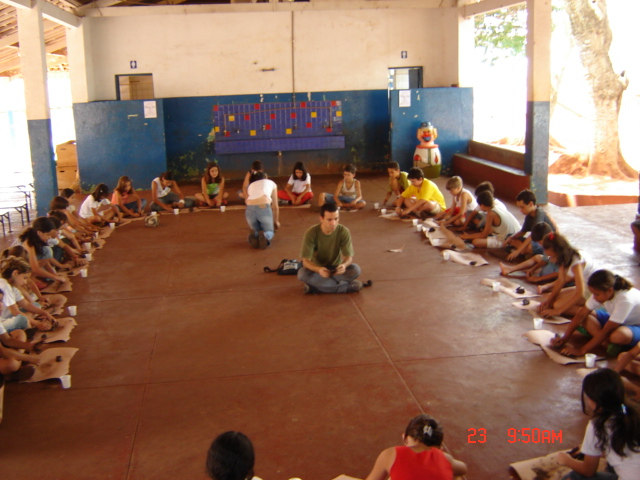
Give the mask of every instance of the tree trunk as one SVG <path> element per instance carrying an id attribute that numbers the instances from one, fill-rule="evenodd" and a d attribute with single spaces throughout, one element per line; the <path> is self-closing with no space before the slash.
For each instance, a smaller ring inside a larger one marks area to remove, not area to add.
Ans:
<path id="1" fill-rule="evenodd" d="M 594 140 L 588 168 L 588 174 L 607 176 L 618 179 L 637 178 L 637 172 L 627 164 L 622 155 L 620 148 L 618 129 L 618 119 L 622 95 L 629 82 L 623 74 L 619 75 L 615 73 L 608 54 L 612 36 L 608 21 L 606 0 L 565 0 L 566 9 L 570 19 L 572 34 L 580 50 L 581 61 L 587 72 L 587 79 L 590 84 L 596 112 Z"/>

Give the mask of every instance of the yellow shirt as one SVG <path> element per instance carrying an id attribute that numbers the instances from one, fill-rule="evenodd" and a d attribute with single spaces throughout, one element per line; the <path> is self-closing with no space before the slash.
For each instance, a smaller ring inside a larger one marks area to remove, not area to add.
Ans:
<path id="1" fill-rule="evenodd" d="M 402 193 L 402 197 L 405 198 L 415 197 L 420 200 L 431 201 L 435 201 L 444 209 L 446 209 L 446 205 L 444 197 L 438 188 L 436 184 L 428 179 L 424 178 L 420 188 L 416 187 L 412 184 Z"/>

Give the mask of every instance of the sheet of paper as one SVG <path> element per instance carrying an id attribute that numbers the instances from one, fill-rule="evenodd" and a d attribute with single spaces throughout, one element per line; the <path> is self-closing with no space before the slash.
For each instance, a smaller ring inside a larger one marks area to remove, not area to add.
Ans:
<path id="1" fill-rule="evenodd" d="M 488 263 L 481 255 L 473 253 L 467 252 L 460 252 L 453 250 L 446 250 L 446 252 L 449 252 L 450 260 L 461 265 L 476 266 L 476 267 L 481 266 L 488 265 Z"/>
<path id="2" fill-rule="evenodd" d="M 399 107 L 410 107 L 411 105 L 411 91 L 409 90 L 400 90 L 399 93 Z"/>
<path id="3" fill-rule="evenodd" d="M 144 117 L 147 118 L 157 118 L 157 108 L 156 101 L 145 101 L 143 102 L 144 108 Z"/>
<path id="4" fill-rule="evenodd" d="M 58 348 L 51 348 L 43 351 L 40 355 L 40 365 L 38 365 L 32 377 L 25 382 L 29 383 L 36 382 L 52 378 L 58 378 L 69 373 L 69 365 L 71 360 L 79 348 L 63 347 Z"/>
<path id="5" fill-rule="evenodd" d="M 540 304 L 541 303 L 535 300 L 528 300 L 529 303 L 525 305 L 521 299 L 520 301 L 518 301 L 512 302 L 512 306 L 521 310 L 524 310 L 531 311 L 532 313 L 536 312 Z"/>
<path id="6" fill-rule="evenodd" d="M 383 218 L 387 220 L 400 220 L 400 217 L 394 212 L 390 212 L 392 213 L 380 214 L 379 217 L 382 218 Z"/>
<path id="7" fill-rule="evenodd" d="M 431 218 L 429 218 L 423 221 L 423 225 L 429 228 L 439 228 L 439 224 L 434 220 Z"/>
<path id="8" fill-rule="evenodd" d="M 57 319 L 59 326 L 55 330 L 48 332 L 37 332 L 34 336 L 34 341 L 38 342 L 42 341 L 45 343 L 51 343 L 59 341 L 65 342 L 69 340 L 71 332 L 77 324 L 73 317 L 69 317 L 65 318 Z"/>
<path id="9" fill-rule="evenodd" d="M 559 364 L 564 365 L 579 363 L 584 363 L 585 361 L 584 356 L 574 358 L 572 357 L 566 356 L 555 350 L 550 347 L 551 340 L 555 335 L 555 333 L 547 330 L 530 330 L 524 335 L 531 343 L 539 345 L 551 360 Z M 598 360 L 602 358 L 603 357 L 599 357 Z"/>
<path id="10" fill-rule="evenodd" d="M 544 456 L 512 463 L 510 466 L 517 474 L 521 480 L 561 480 L 563 476 L 572 471 L 569 468 L 561 465 L 556 461 L 557 453 L 569 451 L 565 449 Z M 603 471 L 606 467 L 606 460 L 601 458 L 598 465 L 597 471 Z"/>

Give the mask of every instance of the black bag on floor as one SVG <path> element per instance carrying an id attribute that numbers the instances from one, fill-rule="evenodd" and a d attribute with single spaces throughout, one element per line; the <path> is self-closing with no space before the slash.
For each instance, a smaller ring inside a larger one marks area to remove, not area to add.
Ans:
<path id="1" fill-rule="evenodd" d="M 273 269 L 267 266 L 264 267 L 264 272 L 269 273 L 277 272 L 279 276 L 280 275 L 296 275 L 299 269 L 302 268 L 302 262 L 294 259 L 283 259 L 277 267 Z"/>

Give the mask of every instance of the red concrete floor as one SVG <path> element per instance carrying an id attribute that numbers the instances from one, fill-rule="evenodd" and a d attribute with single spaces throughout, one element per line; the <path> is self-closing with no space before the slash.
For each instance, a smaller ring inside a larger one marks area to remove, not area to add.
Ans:
<path id="1" fill-rule="evenodd" d="M 531 328 L 531 317 L 510 307 L 511 299 L 479 285 L 481 278 L 498 276 L 497 260 L 487 255 L 490 266 L 474 268 L 443 262 L 437 250 L 429 246 L 405 223 L 381 220 L 369 207 L 362 212 L 341 214 L 341 221 L 352 230 L 357 261 L 374 286 L 354 295 L 304 295 L 298 279 L 262 273 L 264 265 L 276 266 L 281 259 L 298 257 L 303 230 L 317 221 L 317 213 L 305 208 L 281 210 L 282 227 L 271 247 L 264 251 L 251 250 L 246 241 L 248 231 L 242 209 L 162 216 L 159 229 L 145 228 L 139 221 L 117 229 L 102 250 L 96 251 L 87 279 L 76 278 L 68 303 L 78 305 L 78 324 L 68 345 L 81 348 L 71 364 L 72 389 L 62 390 L 58 382 L 7 385 L 0 435 L 0 479 L 203 479 L 205 453 L 213 436 L 230 429 L 242 430 L 254 441 L 257 457 L 256 474 L 267 480 L 329 480 L 341 473 L 364 478 L 381 449 L 397 444 L 409 418 L 424 411 L 433 414 L 444 424 L 446 448 L 469 465 L 469 479 L 509 478 L 508 463 L 579 445 L 587 418 L 580 411 L 578 366 L 558 366 L 521 336 Z M 635 204 L 605 207 L 549 208 L 564 233 L 599 262 L 636 282 L 640 281 L 628 223 L 634 218 Z M 508 428 L 537 428 L 562 432 L 562 444 L 509 444 Z M 372 203 L 383 198 L 386 179 L 380 176 L 363 179 L 365 197 Z M 314 177 L 314 191 L 333 190 L 334 180 Z M 486 429 L 486 443 L 470 443 L 470 429 Z M 389 248 L 402 248 L 403 253 L 388 253 Z"/>

